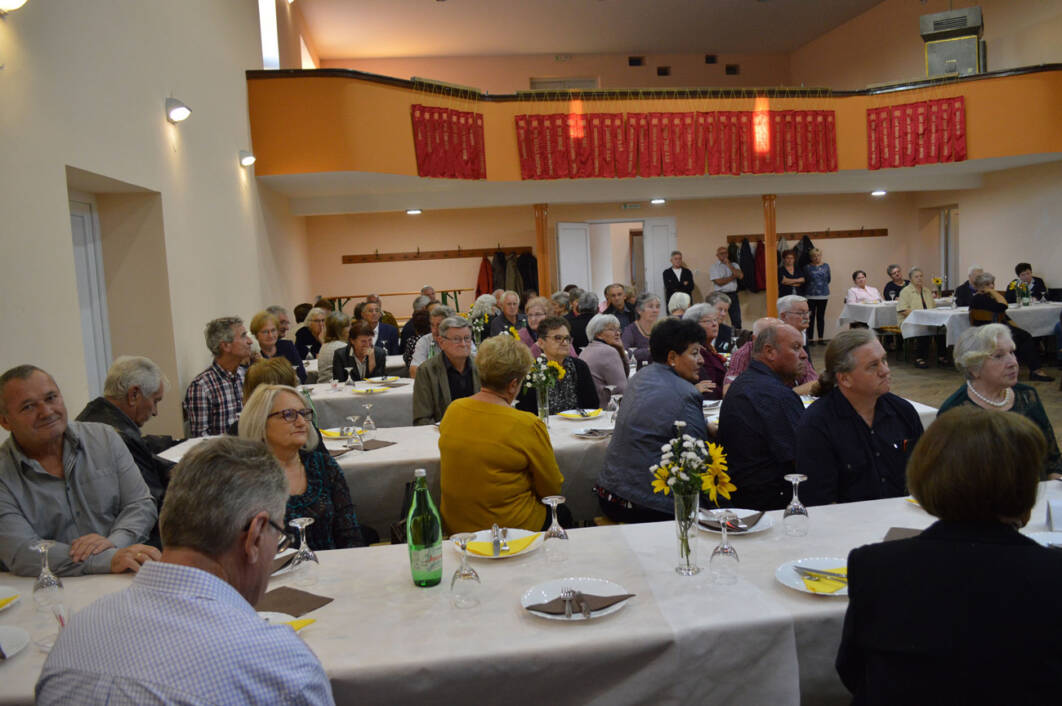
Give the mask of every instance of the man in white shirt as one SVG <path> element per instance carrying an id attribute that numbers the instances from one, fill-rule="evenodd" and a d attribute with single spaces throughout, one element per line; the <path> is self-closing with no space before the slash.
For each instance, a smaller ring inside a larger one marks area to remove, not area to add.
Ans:
<path id="1" fill-rule="evenodd" d="M 743 273 L 738 265 L 729 261 L 727 246 L 720 246 L 717 250 L 716 255 L 719 261 L 710 265 L 709 274 L 717 290 L 726 293 L 731 300 L 729 313 L 733 329 L 741 329 L 741 312 L 738 291 L 738 281 L 743 278 Z"/>

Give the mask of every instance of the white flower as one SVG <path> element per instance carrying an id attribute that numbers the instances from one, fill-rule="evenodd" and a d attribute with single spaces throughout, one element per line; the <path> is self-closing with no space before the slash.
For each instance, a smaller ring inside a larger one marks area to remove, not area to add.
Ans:
<path id="1" fill-rule="evenodd" d="M 670 445 L 668 444 L 664 444 L 666 445 L 661 446 L 661 452 L 666 452 L 670 450 Z"/>
<path id="2" fill-rule="evenodd" d="M 670 487 L 674 485 L 676 481 L 676 477 L 673 475 L 667 479 L 667 483 Z"/>
<path id="3" fill-rule="evenodd" d="M 684 481 L 688 481 L 689 477 L 685 471 L 680 470 L 678 474 L 679 478 Z"/>

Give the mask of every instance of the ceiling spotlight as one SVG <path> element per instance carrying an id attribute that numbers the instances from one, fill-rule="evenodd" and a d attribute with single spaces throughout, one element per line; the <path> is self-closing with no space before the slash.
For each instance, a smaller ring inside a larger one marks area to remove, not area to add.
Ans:
<path id="1" fill-rule="evenodd" d="M 406 215 L 420 215 L 422 214 L 422 210 L 420 209 L 410 209 L 406 210 Z"/>
<path id="2" fill-rule="evenodd" d="M 882 197 L 884 196 L 888 193 L 884 190 L 879 189 L 871 192 L 871 196 L 876 197 Z"/>
<path id="3" fill-rule="evenodd" d="M 246 150 L 239 150 L 239 161 L 242 166 L 247 167 L 253 165 L 256 161 L 256 157 L 250 152 Z"/>
<path id="4" fill-rule="evenodd" d="M 653 198 L 650 202 L 651 205 L 662 205 L 666 204 L 666 200 L 662 198 Z"/>
<path id="5" fill-rule="evenodd" d="M 170 97 L 165 100 L 165 109 L 167 120 L 175 124 L 185 120 L 191 115 L 191 110 L 181 100 Z"/>

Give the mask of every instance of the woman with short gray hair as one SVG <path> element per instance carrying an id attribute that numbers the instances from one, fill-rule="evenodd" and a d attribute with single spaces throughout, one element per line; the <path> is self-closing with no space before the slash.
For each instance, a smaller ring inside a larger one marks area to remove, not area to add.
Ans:
<path id="1" fill-rule="evenodd" d="M 619 320 L 612 314 L 597 314 L 592 317 L 586 326 L 586 334 L 589 341 L 578 357 L 589 367 L 601 406 L 607 405 L 613 394 L 621 395 L 625 392 L 629 367 L 626 353 L 622 346 Z M 606 389 L 607 385 L 615 389 L 611 392 Z"/>
<path id="2" fill-rule="evenodd" d="M 641 359 L 648 360 L 649 342 L 652 329 L 660 317 L 661 301 L 659 297 L 651 292 L 645 292 L 638 296 L 635 305 L 635 319 L 622 330 L 622 343 L 626 349 L 635 349 L 635 355 Z"/>
<path id="3" fill-rule="evenodd" d="M 1026 417 L 1040 428 L 1048 445 L 1046 464 L 1041 474 L 1041 478 L 1062 478 L 1062 459 L 1053 428 L 1035 388 L 1017 382 L 1019 367 L 1015 354 L 1015 345 L 1008 326 L 993 323 L 965 330 L 955 348 L 954 354 L 957 366 L 966 378 L 966 382 L 941 405 L 937 416 L 956 407 L 973 405 L 991 411 L 1010 411 Z"/>
<path id="4" fill-rule="evenodd" d="M 252 394 L 243 408 L 238 427 L 241 438 L 264 442 L 283 469 L 288 482 L 289 494 L 286 507 L 285 524 L 298 517 L 311 517 L 315 522 L 305 530 L 310 549 L 317 550 L 363 546 L 367 544 L 357 520 L 347 484 L 343 473 L 328 451 L 320 446 L 312 424 L 312 412 L 294 387 L 278 385 L 260 385 Z"/>
<path id="5" fill-rule="evenodd" d="M 308 311 L 305 321 L 305 325 L 296 332 L 295 341 L 298 354 L 302 359 L 310 359 L 317 356 L 324 341 L 325 323 L 328 313 L 324 308 L 314 307 Z"/>
<path id="6" fill-rule="evenodd" d="M 690 295 L 684 292 L 674 292 L 668 301 L 668 312 L 670 316 L 678 317 L 682 317 L 686 309 L 690 306 L 691 300 Z"/>

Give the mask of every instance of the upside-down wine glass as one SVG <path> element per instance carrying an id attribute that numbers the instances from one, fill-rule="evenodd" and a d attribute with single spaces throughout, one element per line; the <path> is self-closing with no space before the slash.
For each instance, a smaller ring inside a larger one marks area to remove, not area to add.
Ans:
<path id="1" fill-rule="evenodd" d="M 636 351 L 635 347 L 627 350 L 628 357 L 629 373 L 628 377 L 634 374 L 637 370 L 637 362 L 635 357 Z"/>
<path id="2" fill-rule="evenodd" d="M 454 571 L 451 581 L 451 599 L 454 607 L 462 609 L 473 608 L 479 605 L 480 578 L 477 572 L 468 565 L 467 544 L 475 538 L 475 533 L 465 533 L 452 534 L 451 539 L 460 551 L 461 561 L 460 567 Z"/>
<path id="3" fill-rule="evenodd" d="M 42 616 L 45 624 L 40 634 L 35 636 L 34 641 L 42 651 L 48 652 L 54 644 L 60 629 L 66 625 L 66 611 L 64 605 L 64 589 L 62 581 L 50 568 L 48 560 L 48 550 L 55 544 L 54 540 L 41 539 L 32 546 L 41 556 L 41 570 L 33 585 L 32 594 L 38 611 Z"/>
<path id="4" fill-rule="evenodd" d="M 616 385 L 606 385 L 602 388 L 609 392 L 609 399 L 605 411 L 609 414 L 609 418 L 614 424 L 615 420 L 615 417 L 618 411 L 618 401 L 615 394 Z"/>
<path id="5" fill-rule="evenodd" d="M 715 547 L 709 561 L 709 567 L 714 583 L 725 585 L 730 585 L 736 583 L 738 579 L 738 572 L 739 558 L 735 548 L 730 544 L 727 533 L 728 523 L 737 519 L 736 515 L 728 510 L 721 510 L 712 512 L 713 517 L 719 522 L 721 534 L 721 540 L 719 545 Z"/>
<path id="6" fill-rule="evenodd" d="M 351 388 L 355 387 L 355 382 L 352 375 L 353 366 L 349 367 L 343 367 L 346 371 L 347 375 L 346 382 Z"/>
<path id="7" fill-rule="evenodd" d="M 366 414 L 362 426 L 363 434 L 362 436 L 364 442 L 375 438 L 377 428 L 374 421 L 369 414 L 374 403 L 366 402 L 362 404 Z"/>
<path id="8" fill-rule="evenodd" d="M 548 563 L 557 563 L 565 561 L 568 557 L 569 549 L 567 532 L 559 523 L 557 512 L 557 506 L 566 502 L 565 496 L 555 495 L 543 498 L 541 502 L 551 508 L 552 520 L 551 524 L 544 534 L 544 554 Z"/>
<path id="9" fill-rule="evenodd" d="M 353 450 L 364 451 L 361 435 L 358 431 L 357 423 L 360 418 L 359 414 L 345 417 L 350 426 L 342 428 L 342 434 L 345 438 L 345 447 L 349 450 Z"/>
<path id="10" fill-rule="evenodd" d="M 798 486 L 800 482 L 807 480 L 807 476 L 802 474 L 786 474 L 783 479 L 791 482 L 793 487 L 792 500 L 784 510 L 783 519 L 785 534 L 789 536 L 807 536 L 809 529 L 809 519 L 807 509 L 798 498 Z"/>
<path id="11" fill-rule="evenodd" d="M 295 585 L 304 587 L 316 584 L 319 565 L 319 561 L 316 555 L 308 546 L 306 535 L 306 528 L 314 523 L 314 519 L 309 517 L 293 518 L 288 524 L 297 529 L 299 537 L 299 546 L 291 562 L 292 572 L 292 581 Z"/>

